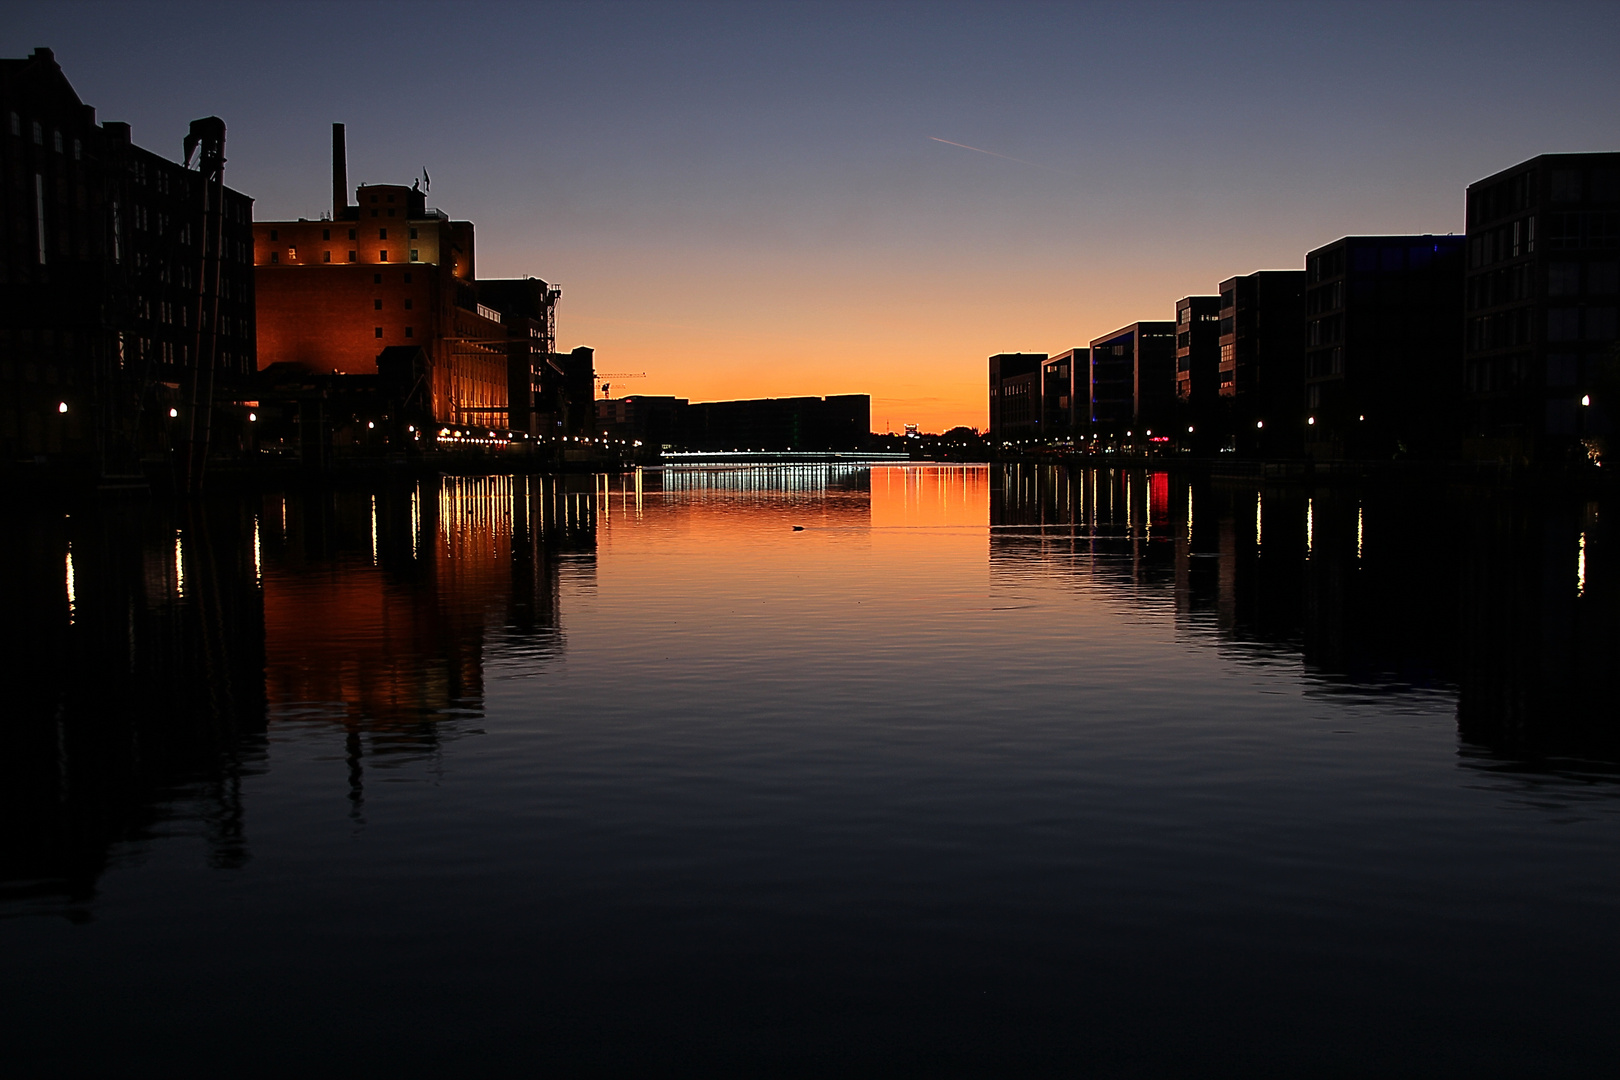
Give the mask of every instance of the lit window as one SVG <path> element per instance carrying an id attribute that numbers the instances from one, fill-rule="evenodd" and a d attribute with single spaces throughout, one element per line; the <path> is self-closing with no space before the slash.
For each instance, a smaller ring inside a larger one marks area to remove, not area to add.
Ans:
<path id="1" fill-rule="evenodd" d="M 374 330 L 374 336 L 379 339 L 383 337 L 383 327 L 375 327 Z"/>
<path id="2" fill-rule="evenodd" d="M 295 246 L 290 246 L 288 250 L 289 258 L 291 260 L 296 260 L 297 256 L 297 250 Z"/>

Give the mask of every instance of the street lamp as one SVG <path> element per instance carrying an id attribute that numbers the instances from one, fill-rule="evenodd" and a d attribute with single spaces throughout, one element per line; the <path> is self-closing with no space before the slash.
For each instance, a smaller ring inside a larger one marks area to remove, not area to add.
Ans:
<path id="1" fill-rule="evenodd" d="M 59 414 L 66 414 L 68 411 L 68 406 L 66 402 L 59 402 L 58 409 Z"/>

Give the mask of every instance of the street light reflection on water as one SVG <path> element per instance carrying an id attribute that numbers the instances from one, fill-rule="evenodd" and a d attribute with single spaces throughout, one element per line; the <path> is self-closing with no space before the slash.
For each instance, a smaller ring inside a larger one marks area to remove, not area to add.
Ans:
<path id="1" fill-rule="evenodd" d="M 13 568 L 5 796 L 11 837 L 0 872 L 11 1053 L 23 1070 L 118 1071 L 117 1046 L 138 1044 L 176 1071 L 226 1059 L 283 1071 L 319 1044 L 334 1068 L 454 1069 L 469 1037 L 495 1065 L 654 1072 L 673 1055 L 711 1071 L 825 1071 L 858 1058 L 895 1071 L 918 1063 L 1039 1071 L 1086 1060 L 1101 1071 L 1314 1070 L 1325 1054 L 1349 1072 L 1379 1071 L 1389 1044 L 1414 1068 L 1464 1072 L 1541 1064 L 1511 1032 L 1546 1032 L 1571 1069 L 1607 1061 L 1620 891 L 1607 865 L 1620 836 L 1613 565 L 1597 502 L 1510 491 L 1487 503 L 1431 488 L 1270 485 L 1142 470 L 922 465 L 647 470 L 599 477 L 455 477 L 356 490 L 296 490 L 191 504 L 111 503 L 30 517 L 3 538 Z M 351 1031 L 387 1027 L 390 1039 L 353 1047 Z M 263 1032 L 238 1020 L 270 1009 L 281 1019 Z"/>

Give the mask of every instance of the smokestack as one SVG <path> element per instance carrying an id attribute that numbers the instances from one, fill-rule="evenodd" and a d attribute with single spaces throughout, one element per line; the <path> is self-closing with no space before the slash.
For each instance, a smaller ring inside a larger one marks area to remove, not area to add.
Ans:
<path id="1" fill-rule="evenodd" d="M 345 215 L 348 207 L 347 192 L 345 126 L 341 123 L 334 123 L 332 137 L 333 220 L 341 220 Z"/>

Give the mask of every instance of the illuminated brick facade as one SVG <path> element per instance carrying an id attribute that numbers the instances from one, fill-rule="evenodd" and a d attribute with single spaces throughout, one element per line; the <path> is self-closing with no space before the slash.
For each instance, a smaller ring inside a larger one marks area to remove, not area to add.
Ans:
<path id="1" fill-rule="evenodd" d="M 439 424 L 508 429 L 508 332 L 499 313 L 478 303 L 472 223 L 451 221 L 443 212 L 426 207 L 423 192 L 403 185 L 361 185 L 356 192 L 357 205 L 335 208 L 334 220 L 265 221 L 254 224 L 259 366 L 294 362 L 321 374 L 376 375 L 378 354 L 389 346 L 420 346 L 430 359 L 430 416 Z"/>

